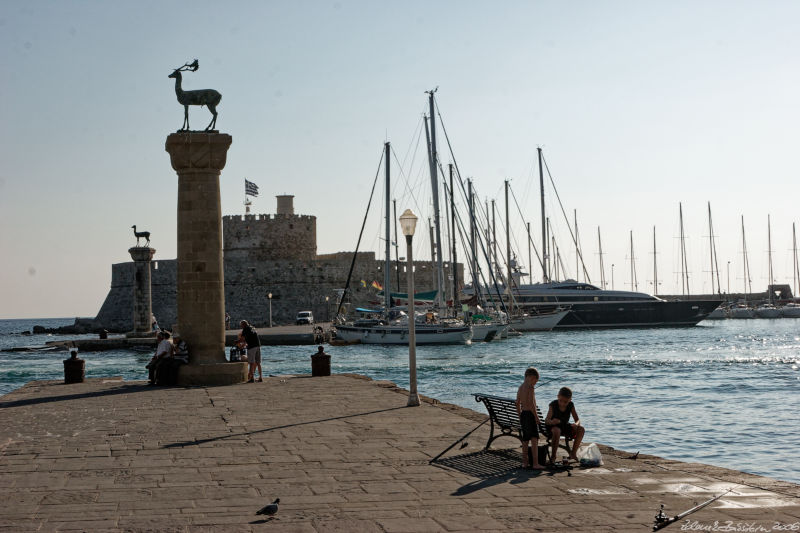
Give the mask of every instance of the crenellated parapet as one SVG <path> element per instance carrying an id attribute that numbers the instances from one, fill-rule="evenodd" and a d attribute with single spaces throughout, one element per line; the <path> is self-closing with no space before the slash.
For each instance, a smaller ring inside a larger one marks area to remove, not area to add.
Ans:
<path id="1" fill-rule="evenodd" d="M 249 214 L 222 217 L 223 229 L 223 250 L 226 258 L 253 261 L 286 260 L 313 260 L 316 256 L 316 217 L 308 215 L 268 214 Z"/>

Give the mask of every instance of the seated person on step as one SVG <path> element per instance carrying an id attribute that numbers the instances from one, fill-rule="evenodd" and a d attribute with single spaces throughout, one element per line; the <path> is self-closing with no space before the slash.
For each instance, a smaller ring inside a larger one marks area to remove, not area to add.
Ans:
<path id="1" fill-rule="evenodd" d="M 173 338 L 172 352 L 170 357 L 166 358 L 164 362 L 159 365 L 156 375 L 156 380 L 159 385 L 174 385 L 177 383 L 178 369 L 182 364 L 188 364 L 189 360 L 188 344 L 181 338 L 180 334 L 175 334 Z"/>
<path id="2" fill-rule="evenodd" d="M 154 385 L 157 383 L 159 369 L 163 366 L 172 353 L 172 345 L 169 339 L 170 337 L 169 333 L 165 331 L 159 331 L 157 335 L 157 346 L 155 354 L 151 360 L 146 366 L 149 372 L 149 384 Z"/>

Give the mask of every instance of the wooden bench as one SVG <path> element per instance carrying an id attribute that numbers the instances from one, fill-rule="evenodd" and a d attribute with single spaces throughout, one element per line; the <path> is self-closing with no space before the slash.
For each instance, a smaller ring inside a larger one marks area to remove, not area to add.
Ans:
<path id="1" fill-rule="evenodd" d="M 516 401 L 513 399 L 490 395 L 473 393 L 476 402 L 482 402 L 485 406 L 489 415 L 491 423 L 490 435 L 485 447 L 488 450 L 495 439 L 506 436 L 514 437 L 522 442 L 521 426 L 519 416 L 516 409 Z M 546 440 L 548 461 L 557 459 L 549 456 L 552 444 L 552 433 L 545 423 L 540 410 L 537 404 L 537 412 L 540 422 L 538 428 L 540 435 L 544 436 Z M 571 449 L 570 444 L 571 439 L 563 437 L 565 443 L 558 445 L 570 453 Z M 500 432 L 496 434 L 495 425 Z"/>

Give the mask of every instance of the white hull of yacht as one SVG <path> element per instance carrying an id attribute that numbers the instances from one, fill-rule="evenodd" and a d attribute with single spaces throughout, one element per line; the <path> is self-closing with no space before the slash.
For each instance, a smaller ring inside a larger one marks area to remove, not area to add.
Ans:
<path id="1" fill-rule="evenodd" d="M 800 306 L 788 305 L 781 308 L 781 316 L 787 318 L 800 318 Z"/>
<path id="2" fill-rule="evenodd" d="M 708 320 L 715 320 L 724 319 L 728 318 L 725 309 L 720 306 L 713 311 L 705 318 Z"/>
<path id="3" fill-rule="evenodd" d="M 363 344 L 391 344 L 408 345 L 408 326 L 365 326 L 341 325 L 336 327 L 336 337 L 347 342 L 359 342 Z M 415 329 L 416 345 L 451 344 L 466 344 L 470 342 L 473 336 L 473 331 L 469 326 L 461 327 L 433 327 L 425 325 L 416 325 Z"/>
<path id="4" fill-rule="evenodd" d="M 495 323 L 480 323 L 476 324 L 472 324 L 473 335 L 472 340 L 476 342 L 481 341 L 488 342 L 495 339 L 507 338 L 507 331 L 509 327 L 509 324 Z"/>
<path id="5" fill-rule="evenodd" d="M 521 332 L 548 331 L 552 330 L 569 312 L 569 310 L 563 310 L 550 313 L 535 315 L 531 315 L 513 318 L 511 322 L 511 327 L 516 330 Z"/>
<path id="6" fill-rule="evenodd" d="M 736 319 L 746 319 L 755 318 L 755 313 L 752 308 L 746 307 L 736 307 L 729 310 L 729 318 Z"/>
<path id="7" fill-rule="evenodd" d="M 758 318 L 781 318 L 781 310 L 775 307 L 771 306 L 769 307 L 760 307 L 756 309 L 755 313 Z"/>

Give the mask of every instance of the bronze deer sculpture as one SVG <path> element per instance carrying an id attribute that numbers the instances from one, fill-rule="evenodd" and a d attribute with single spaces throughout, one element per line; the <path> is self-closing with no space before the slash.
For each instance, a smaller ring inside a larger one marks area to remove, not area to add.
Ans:
<path id="1" fill-rule="evenodd" d="M 175 90 L 178 102 L 184 106 L 185 110 L 183 127 L 178 131 L 189 131 L 189 126 L 188 109 L 190 105 L 206 106 L 213 115 L 212 120 L 205 130 L 206 131 L 213 130 L 216 123 L 217 115 L 216 107 L 219 103 L 222 95 L 218 91 L 211 89 L 185 91 L 181 89 L 182 76 L 181 71 L 195 71 L 200 67 L 196 58 L 192 63 L 187 63 L 183 66 L 176 69 L 167 77 L 175 79 Z"/>
<path id="2" fill-rule="evenodd" d="M 134 231 L 134 234 L 137 240 L 137 248 L 139 245 L 139 239 L 141 238 L 145 238 L 146 240 L 146 246 L 149 246 L 150 242 L 150 232 L 148 231 L 138 232 L 136 229 L 136 225 L 133 225 L 132 227 Z"/>

